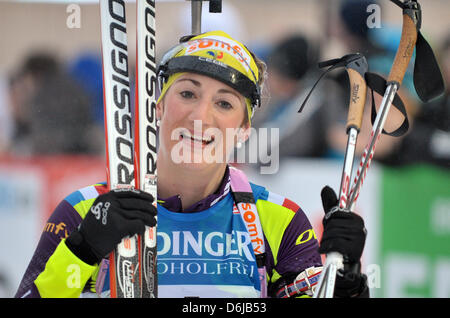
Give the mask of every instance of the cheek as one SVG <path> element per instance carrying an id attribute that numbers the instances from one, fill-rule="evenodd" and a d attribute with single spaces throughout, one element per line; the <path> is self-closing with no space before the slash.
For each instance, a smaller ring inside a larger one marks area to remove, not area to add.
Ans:
<path id="1" fill-rule="evenodd" d="M 176 119 L 177 114 L 174 110 L 168 103 L 164 103 L 164 105 L 161 109 L 159 117 L 160 119 L 159 133 L 160 147 L 164 148 L 165 145 L 170 141 L 171 137 L 171 133 L 174 129 L 176 125 L 177 117 Z"/>
<path id="2" fill-rule="evenodd" d="M 182 112 L 186 110 L 178 104 L 177 103 L 176 99 L 172 98 L 171 95 L 168 94 L 164 100 L 164 103 L 162 103 L 161 108 L 161 117 L 160 115 L 161 121 L 161 126 L 165 125 L 165 126 L 169 125 L 169 126 L 177 122 L 181 119 L 187 115 Z"/>
<path id="3" fill-rule="evenodd" d="M 179 121 L 174 116 L 169 113 L 165 113 L 162 118 L 160 125 L 160 139 L 161 145 L 163 145 L 171 142 L 172 136 L 172 132 L 174 132 L 179 125 Z"/>
<path id="4" fill-rule="evenodd" d="M 223 120 L 219 129 L 222 133 L 226 141 L 226 147 L 234 147 L 239 138 L 243 135 L 244 131 L 247 127 L 245 124 L 245 117 L 244 112 L 240 112 L 234 116 Z"/>

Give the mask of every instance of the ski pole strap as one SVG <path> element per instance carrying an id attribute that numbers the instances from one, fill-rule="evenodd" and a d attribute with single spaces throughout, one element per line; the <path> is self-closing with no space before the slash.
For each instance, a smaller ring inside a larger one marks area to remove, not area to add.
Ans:
<path id="1" fill-rule="evenodd" d="M 321 74 L 312 87 L 302 104 L 298 112 L 302 112 L 303 109 L 306 104 L 307 101 L 311 95 L 313 91 L 322 78 L 328 74 L 331 71 L 335 69 L 340 67 L 344 67 L 346 64 L 346 57 L 350 56 L 351 55 L 347 55 L 339 59 L 333 59 L 318 63 L 318 67 L 320 68 L 324 68 L 325 67 L 330 66 L 326 71 Z"/>
<path id="2" fill-rule="evenodd" d="M 399 0 L 389 0 L 401 8 L 404 16 L 409 18 L 414 24 L 417 32 L 417 39 L 415 45 L 416 53 L 414 65 L 413 81 L 415 89 L 419 97 L 423 102 L 427 102 L 432 99 L 440 95 L 444 92 L 444 82 L 438 63 L 431 47 L 421 33 L 420 30 L 422 23 L 422 13 L 420 5 L 416 0 L 407 0 L 403 2 Z"/>
<path id="3" fill-rule="evenodd" d="M 414 86 L 418 95 L 423 102 L 426 102 L 440 95 L 445 91 L 443 78 L 434 54 L 431 47 L 419 31 L 416 46 L 416 54 L 413 77 Z"/>
<path id="4" fill-rule="evenodd" d="M 319 68 L 323 68 L 329 66 L 331 66 L 323 72 L 316 81 L 310 90 L 308 94 L 302 104 L 298 112 L 302 112 L 302 111 L 313 91 L 322 78 L 328 74 L 328 73 L 337 68 L 350 66 L 353 67 L 359 71 L 365 73 L 366 69 L 363 70 L 360 66 L 358 60 L 360 61 L 365 60 L 364 56 L 359 53 L 349 54 L 337 59 L 333 59 L 317 63 Z M 359 64 L 358 65 L 354 64 L 355 62 Z"/>
<path id="5" fill-rule="evenodd" d="M 314 268 L 316 267 L 312 267 L 305 270 L 298 275 L 295 279 L 293 283 L 286 285 L 280 289 L 276 293 L 276 298 L 288 298 L 294 296 L 300 296 L 303 294 L 309 295 L 307 293 L 309 290 L 311 293 L 315 290 L 315 286 L 318 284 L 323 267 Z"/>
<path id="6" fill-rule="evenodd" d="M 374 122 L 377 115 L 376 108 L 375 109 L 374 91 L 382 96 L 386 90 L 388 84 L 386 80 L 378 74 L 367 72 L 365 75 L 367 85 L 371 90 L 372 107 L 371 108 L 371 118 L 372 126 Z M 395 130 L 391 132 L 386 132 L 383 128 L 382 133 L 390 136 L 397 137 L 403 136 L 407 132 L 409 128 L 409 123 L 406 110 L 403 102 L 397 93 L 396 94 L 393 100 L 392 105 L 399 110 L 404 117 L 404 120 L 400 127 Z"/>
<path id="7" fill-rule="evenodd" d="M 300 113 L 303 109 L 312 92 L 323 77 L 331 71 L 340 67 L 348 67 L 360 59 L 362 60 L 362 55 L 358 53 L 354 54 L 348 54 L 341 58 L 328 60 L 318 63 L 319 68 L 330 67 L 323 72 L 312 87 L 301 106 L 298 112 Z M 368 72 L 364 72 L 364 76 L 367 86 L 371 90 L 372 98 L 371 121 L 373 126 L 376 115 L 376 110 L 374 97 L 373 93 L 374 91 L 383 96 L 387 86 L 387 82 L 384 78 L 377 74 Z M 397 92 L 393 101 L 393 106 L 401 112 L 405 118 L 401 126 L 392 132 L 387 132 L 383 129 L 382 133 L 392 136 L 398 137 L 403 135 L 409 130 L 409 122 L 404 104 Z"/>

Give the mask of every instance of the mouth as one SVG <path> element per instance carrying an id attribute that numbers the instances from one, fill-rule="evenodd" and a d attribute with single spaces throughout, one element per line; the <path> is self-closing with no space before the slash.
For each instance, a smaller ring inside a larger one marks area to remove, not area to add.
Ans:
<path id="1" fill-rule="evenodd" d="M 214 136 L 197 136 L 193 135 L 188 131 L 184 131 L 180 133 L 180 140 L 184 140 L 195 144 L 200 144 L 204 146 L 206 146 L 214 142 L 215 139 Z"/>

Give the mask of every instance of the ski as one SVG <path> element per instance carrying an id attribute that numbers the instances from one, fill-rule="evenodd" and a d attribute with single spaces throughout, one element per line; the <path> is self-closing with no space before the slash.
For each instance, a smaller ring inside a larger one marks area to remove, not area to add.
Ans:
<path id="1" fill-rule="evenodd" d="M 126 27 L 125 4 L 123 0 L 100 0 L 102 47 L 104 108 L 105 124 L 106 154 L 107 181 L 108 189 L 126 188 L 134 186 L 134 171 L 131 106 L 130 91 L 130 82 L 128 72 L 127 34 Z M 112 298 L 131 298 L 140 297 L 141 293 L 138 242 L 138 236 L 123 239 L 123 240 L 110 255 L 110 289 Z"/>
<path id="2" fill-rule="evenodd" d="M 136 88 L 135 111 L 135 141 L 134 145 L 135 153 L 135 173 L 136 187 L 151 194 L 156 200 L 157 194 L 156 145 L 157 140 L 156 129 L 156 89 L 157 85 L 156 68 L 156 33 L 155 0 L 137 0 L 136 8 L 137 12 L 136 66 Z M 156 226 L 151 228 L 147 226 L 143 239 L 139 240 L 139 248 L 141 264 L 142 298 L 157 298 L 156 237 Z"/>

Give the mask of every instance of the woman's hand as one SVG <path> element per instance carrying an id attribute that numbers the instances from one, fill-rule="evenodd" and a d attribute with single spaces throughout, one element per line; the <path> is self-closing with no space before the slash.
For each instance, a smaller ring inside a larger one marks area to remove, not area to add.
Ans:
<path id="1" fill-rule="evenodd" d="M 150 194 L 136 189 L 116 189 L 107 193 L 100 195 L 94 202 L 89 211 L 77 230 L 73 231 L 66 240 L 66 244 L 73 253 L 84 262 L 92 265 L 98 263 L 112 251 L 120 243 L 123 238 L 137 234 L 143 234 L 145 231 L 145 226 L 152 226 L 156 225 L 157 208 L 153 205 L 154 199 Z"/>

